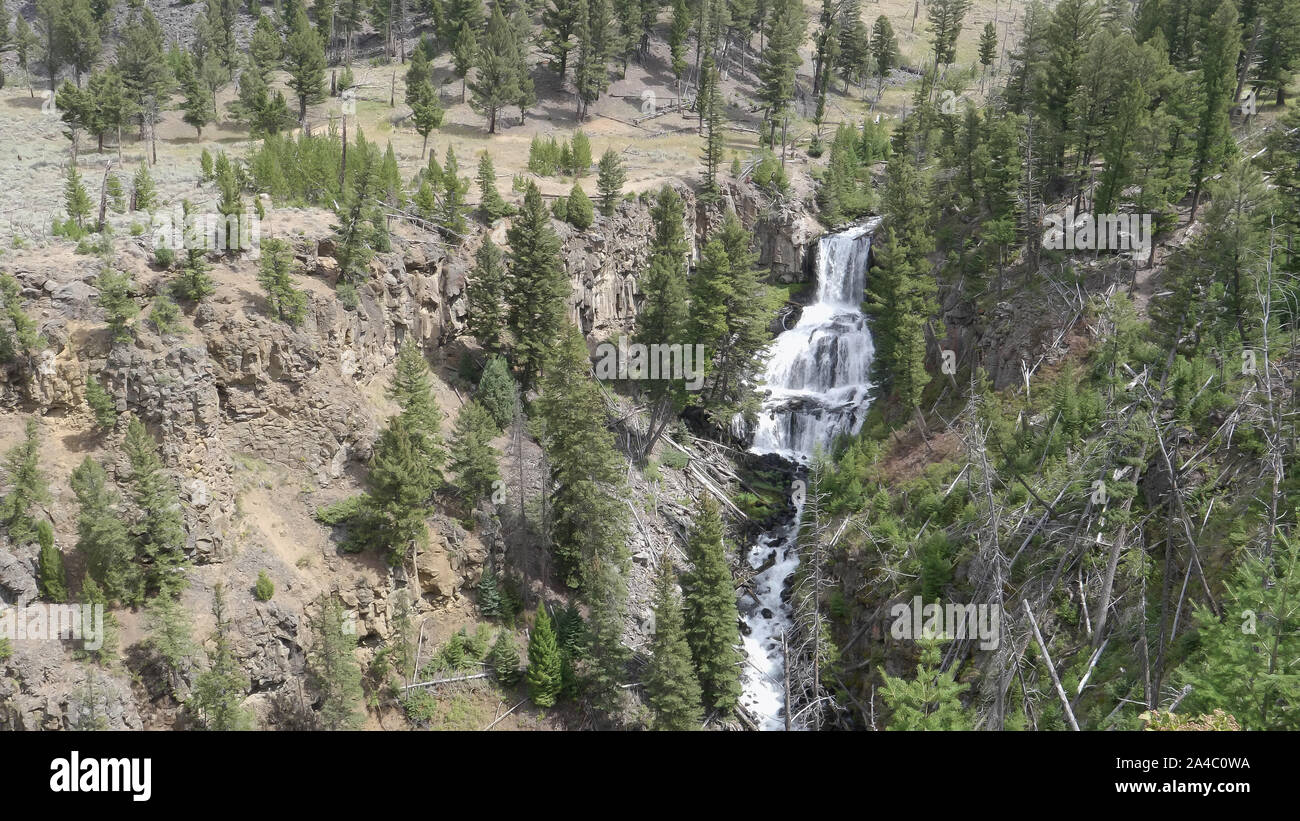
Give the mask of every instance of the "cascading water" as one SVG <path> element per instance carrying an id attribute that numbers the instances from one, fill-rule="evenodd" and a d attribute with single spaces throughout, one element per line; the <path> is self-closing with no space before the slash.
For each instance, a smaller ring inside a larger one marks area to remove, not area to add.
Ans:
<path id="1" fill-rule="evenodd" d="M 779 335 L 770 350 L 765 379 L 766 392 L 750 451 L 761 454 L 775 454 L 802 465 L 807 463 L 818 447 L 827 448 L 839 434 L 857 434 L 868 407 L 869 371 L 875 349 L 861 309 L 872 234 L 878 219 L 823 238 L 818 248 L 817 301 L 805 307 L 796 326 Z M 803 502 L 796 493 L 793 520 L 759 538 L 747 556 L 751 567 L 761 571 L 753 577 L 754 598 L 746 594 L 739 603 L 749 630 L 743 641 L 747 660 L 743 677 L 742 704 L 768 729 L 783 729 L 785 704 L 783 638 L 793 621 L 785 587 L 799 565 L 797 541 Z"/>

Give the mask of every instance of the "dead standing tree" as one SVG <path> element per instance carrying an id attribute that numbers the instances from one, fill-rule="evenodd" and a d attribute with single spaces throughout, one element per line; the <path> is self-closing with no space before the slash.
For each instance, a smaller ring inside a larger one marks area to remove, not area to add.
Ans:
<path id="1" fill-rule="evenodd" d="M 794 487 L 795 496 L 803 495 L 803 519 L 799 535 L 800 562 L 792 589 L 792 630 L 786 637 L 786 682 L 787 692 L 786 715 L 787 727 L 806 727 L 812 730 L 821 730 L 828 715 L 838 710 L 835 701 L 823 684 L 821 676 L 830 663 L 827 626 L 821 607 L 828 600 L 833 584 L 829 568 L 829 552 L 847 522 L 842 522 L 834 536 L 830 535 L 832 521 L 826 509 L 828 495 L 821 487 L 823 467 L 818 454 L 804 479 L 797 480 Z"/>

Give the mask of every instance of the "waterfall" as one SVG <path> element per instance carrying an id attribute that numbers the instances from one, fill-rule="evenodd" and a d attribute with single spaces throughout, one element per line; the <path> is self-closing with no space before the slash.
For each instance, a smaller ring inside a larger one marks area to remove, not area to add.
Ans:
<path id="1" fill-rule="evenodd" d="M 773 453 L 805 465 L 817 446 L 828 447 L 837 435 L 859 431 L 867 409 L 870 367 L 875 349 L 861 308 L 872 233 L 878 219 L 821 239 L 818 254 L 817 301 L 805 307 L 796 326 L 778 336 L 771 348 L 764 381 L 766 393 L 756 426 L 751 450 L 757 453 Z"/>
<path id="2" fill-rule="evenodd" d="M 861 313 L 872 233 L 879 223 L 878 219 L 820 239 L 815 302 L 805 307 L 796 326 L 779 335 L 770 349 L 764 382 L 765 394 L 750 451 L 762 454 L 775 454 L 801 465 L 807 464 L 817 447 L 828 448 L 839 434 L 857 434 L 865 417 L 870 387 L 869 372 L 874 351 L 865 316 Z M 748 630 L 743 642 L 746 659 L 741 703 L 760 720 L 763 729 L 783 729 L 785 702 L 782 639 L 793 621 L 786 588 L 798 566 L 797 536 L 802 514 L 802 499 L 797 497 L 794 519 L 760 537 L 746 556 L 751 568 L 762 571 L 753 577 L 754 598 L 745 593 L 739 604 Z"/>

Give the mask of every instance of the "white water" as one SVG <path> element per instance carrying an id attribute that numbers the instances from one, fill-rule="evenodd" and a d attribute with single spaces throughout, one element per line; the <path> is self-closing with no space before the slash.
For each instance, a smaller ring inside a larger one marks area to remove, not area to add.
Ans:
<path id="1" fill-rule="evenodd" d="M 871 336 L 861 310 L 871 238 L 878 219 L 820 240 L 817 279 L 817 301 L 805 307 L 796 326 L 778 336 L 770 350 L 765 379 L 766 393 L 750 451 L 775 454 L 805 465 L 818 447 L 828 448 L 838 434 L 857 434 L 868 407 L 869 371 L 874 352 Z M 750 566 L 757 570 L 770 558 L 774 563 L 752 579 L 758 602 L 745 593 L 739 604 L 750 633 L 742 640 L 747 659 L 743 676 L 742 704 L 756 716 L 764 729 L 784 729 L 785 700 L 782 638 L 791 625 L 791 609 L 783 595 L 787 582 L 798 567 L 797 536 L 803 505 L 798 497 L 793 520 L 759 538 L 747 556 Z"/>

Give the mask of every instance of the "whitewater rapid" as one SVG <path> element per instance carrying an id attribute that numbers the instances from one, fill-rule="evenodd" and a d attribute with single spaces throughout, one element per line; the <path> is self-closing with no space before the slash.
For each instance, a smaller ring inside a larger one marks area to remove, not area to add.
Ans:
<path id="1" fill-rule="evenodd" d="M 801 466 L 806 465 L 818 448 L 828 449 L 837 436 L 859 432 L 869 405 L 869 375 L 874 349 L 866 318 L 861 311 L 872 235 L 880 220 L 873 220 L 820 240 L 817 259 L 816 301 L 804 308 L 795 327 L 780 334 L 771 346 L 764 379 L 764 398 L 750 451 L 760 454 L 775 454 Z M 799 565 L 797 537 L 803 509 L 802 493 L 794 492 L 794 518 L 759 538 L 745 557 L 755 571 L 772 562 L 752 579 L 753 596 L 743 592 L 739 605 L 749 633 L 742 638 L 746 658 L 741 702 L 766 730 L 784 729 L 785 691 L 782 640 L 793 620 L 785 589 Z"/>

